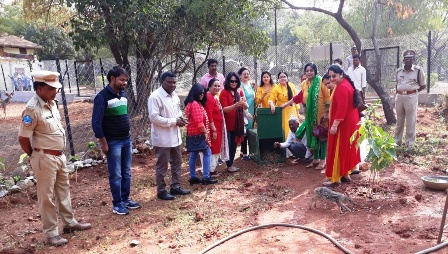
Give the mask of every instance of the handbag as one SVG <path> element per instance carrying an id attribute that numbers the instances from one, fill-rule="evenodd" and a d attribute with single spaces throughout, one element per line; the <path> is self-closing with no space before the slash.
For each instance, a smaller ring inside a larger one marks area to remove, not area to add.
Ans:
<path id="1" fill-rule="evenodd" d="M 368 108 L 367 104 L 364 103 L 358 106 L 358 111 L 361 112 L 367 109 Z"/>
<path id="2" fill-rule="evenodd" d="M 208 143 L 206 142 L 206 138 L 205 134 L 202 134 L 198 135 L 186 136 L 186 144 L 187 152 L 193 152 L 206 150 L 208 147 Z"/>
<path id="3" fill-rule="evenodd" d="M 193 152 L 206 150 L 208 148 L 208 144 L 206 140 L 206 137 L 204 133 L 203 134 L 195 135 L 191 135 L 189 136 L 187 132 L 186 143 L 187 152 Z M 190 112 L 188 121 L 190 122 L 190 120 L 191 112 Z"/>
<path id="4" fill-rule="evenodd" d="M 326 140 L 328 136 L 328 128 L 323 126 L 324 119 L 323 115 L 320 119 L 320 120 L 319 124 L 316 124 L 313 129 L 312 131 L 312 135 L 320 139 L 321 140 Z"/>

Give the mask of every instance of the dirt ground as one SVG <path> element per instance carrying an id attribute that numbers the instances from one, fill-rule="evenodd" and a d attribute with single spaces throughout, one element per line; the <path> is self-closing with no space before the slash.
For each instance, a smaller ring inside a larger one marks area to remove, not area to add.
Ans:
<path id="1" fill-rule="evenodd" d="M 321 186 L 324 176 L 318 170 L 306 169 L 305 165 L 292 163 L 291 158 L 283 164 L 261 166 L 252 161 L 237 160 L 234 164 L 242 170 L 233 174 L 225 172 L 224 164 L 217 168 L 221 174 L 218 185 L 188 185 L 188 164 L 183 165 L 182 186 L 193 190 L 191 195 L 178 197 L 175 201 L 161 201 L 156 198 L 154 165 L 156 160 L 153 154 L 140 154 L 134 156 L 132 171 L 132 197 L 143 205 L 142 209 L 135 210 L 125 217 L 112 214 L 111 201 L 106 164 L 83 169 L 71 177 L 72 204 L 79 221 L 93 223 L 93 228 L 87 231 L 62 235 L 70 240 L 66 246 L 55 248 L 46 244 L 38 212 L 35 188 L 0 199 L 0 253 L 198 253 L 213 243 L 241 230 L 255 226 L 273 223 L 283 223 L 306 226 L 328 234 L 353 253 L 413 253 L 436 245 L 446 194 L 441 191 L 435 191 L 425 188 L 420 178 L 427 175 L 446 175 L 448 136 L 442 110 L 420 107 L 418 115 L 418 142 L 415 150 L 405 153 L 399 149 L 400 155 L 396 163 L 380 173 L 379 183 L 373 187 L 373 194 L 369 195 L 369 170 L 353 177 L 353 182 L 334 189 L 349 195 L 356 203 L 347 205 L 354 211 L 341 213 L 335 203 L 324 200 L 317 201 L 317 207 L 309 209 L 314 188 Z M 302 229 L 285 227 L 267 227 L 239 235 L 206 253 L 344 253 L 328 240 L 318 235 Z M 129 246 L 132 240 L 138 240 L 139 244 L 134 247 Z M 444 232 L 442 241 L 447 240 L 448 232 Z M 448 253 L 447 248 L 434 253 Z M 185 163 L 188 156 L 184 154 Z"/>

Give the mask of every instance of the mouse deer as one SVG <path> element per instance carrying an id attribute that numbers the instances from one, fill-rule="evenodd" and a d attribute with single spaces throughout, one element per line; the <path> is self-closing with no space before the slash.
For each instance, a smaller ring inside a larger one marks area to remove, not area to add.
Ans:
<path id="1" fill-rule="evenodd" d="M 3 110 L 4 115 L 4 119 L 6 119 L 6 110 L 7 106 L 11 101 L 12 98 L 14 94 L 14 91 L 8 94 L 5 90 L 5 94 L 7 98 L 5 99 L 0 99 L 0 105 Z"/>
<path id="2" fill-rule="evenodd" d="M 327 199 L 333 201 L 339 206 L 340 210 L 342 214 L 344 209 L 351 212 L 351 209 L 346 206 L 343 202 L 349 202 L 353 204 L 355 204 L 351 198 L 341 193 L 332 190 L 326 187 L 316 187 L 314 191 L 315 195 L 312 199 L 310 205 L 310 210 L 314 204 L 314 206 L 316 206 L 316 202 L 319 198 L 323 199 Z"/>

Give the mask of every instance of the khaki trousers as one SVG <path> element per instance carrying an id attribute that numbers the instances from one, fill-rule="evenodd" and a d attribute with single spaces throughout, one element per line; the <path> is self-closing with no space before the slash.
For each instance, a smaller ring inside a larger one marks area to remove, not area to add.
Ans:
<path id="1" fill-rule="evenodd" d="M 47 234 L 48 237 L 53 237 L 59 235 L 58 230 L 58 221 L 57 214 L 59 214 L 64 225 L 69 226 L 77 225 L 77 222 L 74 218 L 71 203 L 69 181 L 69 174 L 66 165 L 66 155 L 56 156 L 45 154 L 41 151 L 33 151 L 31 158 L 31 166 L 36 175 L 37 183 L 37 192 L 39 211 L 41 216 L 41 220 L 43 224 L 43 232 Z"/>
<path id="2" fill-rule="evenodd" d="M 406 125 L 405 145 L 408 147 L 412 147 L 414 145 L 416 138 L 416 124 L 418 101 L 418 92 L 410 95 L 403 95 L 397 94 L 395 100 L 395 106 L 397 117 L 397 124 L 394 137 L 395 140 L 398 145 L 401 145 L 405 126 Z"/>

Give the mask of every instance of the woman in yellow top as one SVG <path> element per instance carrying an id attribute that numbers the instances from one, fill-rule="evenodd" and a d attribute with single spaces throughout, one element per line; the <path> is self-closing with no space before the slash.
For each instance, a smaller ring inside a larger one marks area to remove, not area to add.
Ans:
<path id="1" fill-rule="evenodd" d="M 260 108 L 267 108 L 269 107 L 269 103 L 268 103 L 272 90 L 275 86 L 270 73 L 269 71 L 263 71 L 261 75 L 261 78 L 260 85 L 257 90 L 255 100 L 255 104 L 257 105 L 261 105 Z"/>
<path id="2" fill-rule="evenodd" d="M 295 85 L 289 82 L 288 81 L 288 76 L 286 72 L 282 71 L 278 73 L 278 78 L 279 84 L 273 88 L 268 102 L 271 109 L 272 115 L 275 111 L 275 106 L 280 107 L 284 104 L 291 100 L 296 94 L 295 89 Z M 286 140 L 290 130 L 288 121 L 291 116 L 295 116 L 298 117 L 298 110 L 299 106 L 294 104 L 293 104 L 286 107 L 282 108 L 282 127 L 284 136 L 284 140 Z"/>
<path id="3" fill-rule="evenodd" d="M 317 66 L 313 63 L 309 63 L 305 65 L 305 74 L 307 75 L 307 79 L 301 83 L 304 99 L 303 98 L 306 113 L 305 120 L 298 130 L 299 137 L 305 133 L 306 135 L 307 147 L 313 151 L 314 161 L 306 167 L 315 167 L 320 170 L 325 169 L 326 165 L 325 163 L 327 147 L 327 140 L 321 140 L 311 134 L 314 126 L 320 123 L 320 119 L 323 117 L 327 120 L 328 118 L 328 110 L 330 99 L 330 91 L 322 82 L 321 77 L 317 75 Z M 323 126 L 329 126 L 326 120 Z"/>

